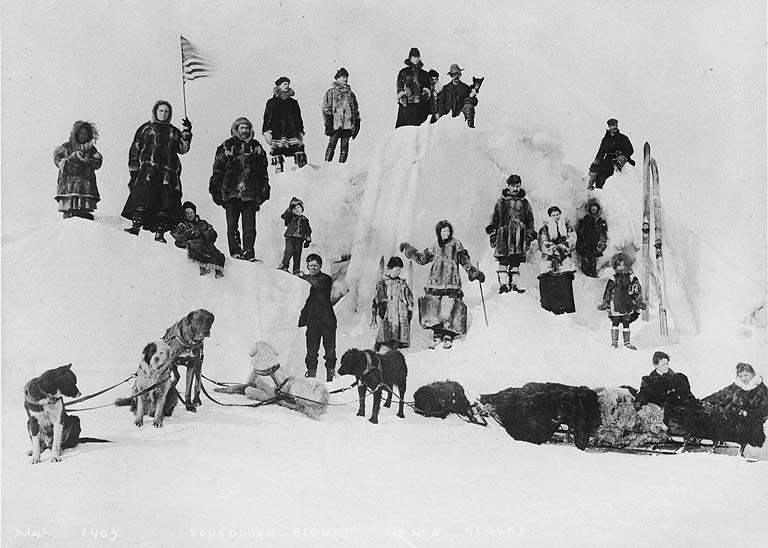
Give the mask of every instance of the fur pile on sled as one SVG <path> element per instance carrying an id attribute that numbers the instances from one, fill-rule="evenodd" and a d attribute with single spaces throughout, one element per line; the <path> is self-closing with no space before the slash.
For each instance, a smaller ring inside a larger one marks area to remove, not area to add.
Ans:
<path id="1" fill-rule="evenodd" d="M 601 425 L 595 434 L 595 443 L 606 446 L 615 447 L 627 447 L 634 448 L 667 442 L 669 438 L 668 429 L 664 422 L 664 410 L 656 404 L 647 404 L 638 411 L 634 408 L 635 397 L 627 387 L 602 387 L 595 389 L 598 399 L 601 417 Z"/>
<path id="2" fill-rule="evenodd" d="M 586 386 L 577 387 L 553 383 L 528 383 L 520 388 L 509 388 L 498 393 L 481 395 L 480 401 L 504 427 L 507 432 L 515 439 L 536 444 L 540 444 L 549 440 L 562 424 L 567 425 L 574 438 L 574 445 L 581 450 L 586 448 L 592 435 L 600 425 L 600 413 L 597 394 Z"/>
<path id="3" fill-rule="evenodd" d="M 326 412 L 329 399 L 329 393 L 324 383 L 314 379 L 286 375 L 282 368 L 278 368 L 274 374 L 278 383 L 282 385 L 281 393 L 287 396 L 277 399 L 277 404 L 300 412 L 312 418 L 318 418 Z M 233 394 L 244 394 L 250 399 L 258 401 L 266 401 L 276 397 L 276 385 L 272 377 L 258 374 L 256 370 L 263 371 L 279 364 L 278 355 L 274 348 L 267 342 L 257 341 L 252 347 L 249 354 L 251 370 L 246 383 L 215 389 L 217 392 Z"/>

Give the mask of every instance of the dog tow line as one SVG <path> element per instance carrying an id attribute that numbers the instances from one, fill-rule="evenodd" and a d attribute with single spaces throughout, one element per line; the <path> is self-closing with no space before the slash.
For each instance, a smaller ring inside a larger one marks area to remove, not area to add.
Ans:
<path id="1" fill-rule="evenodd" d="M 115 402 L 98 406 L 75 409 L 67 408 L 67 406 L 90 399 L 96 396 L 104 393 L 128 381 L 132 378 L 136 377 L 135 373 L 123 381 L 113 386 L 93 394 L 64 404 L 66 410 L 73 413 L 115 406 Z M 128 400 L 135 399 L 142 395 L 151 391 L 165 382 L 170 378 L 170 374 L 167 376 L 149 387 L 124 399 Z"/>

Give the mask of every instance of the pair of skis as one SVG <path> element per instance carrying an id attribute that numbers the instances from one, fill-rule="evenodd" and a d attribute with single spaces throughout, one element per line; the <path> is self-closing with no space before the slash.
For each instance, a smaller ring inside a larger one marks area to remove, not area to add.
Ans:
<path id="1" fill-rule="evenodd" d="M 643 265 L 641 283 L 644 303 L 649 304 L 648 297 L 652 264 L 656 266 L 654 279 L 659 301 L 659 315 L 660 335 L 668 336 L 667 305 L 667 300 L 663 256 L 663 226 L 658 167 L 655 159 L 651 157 L 649 143 L 645 142 L 644 146 L 643 169 L 643 212 L 642 235 L 642 255 Z M 652 263 L 650 255 L 651 206 L 652 204 L 654 213 L 653 219 L 655 259 Z M 642 313 L 642 320 L 649 321 L 649 310 L 647 306 Z"/>

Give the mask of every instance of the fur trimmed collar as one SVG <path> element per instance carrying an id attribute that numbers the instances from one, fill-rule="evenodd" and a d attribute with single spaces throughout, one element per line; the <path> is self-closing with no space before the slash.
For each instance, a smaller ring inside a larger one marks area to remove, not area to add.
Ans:
<path id="1" fill-rule="evenodd" d="M 525 189 L 521 188 L 517 195 L 513 197 L 513 195 L 509 188 L 507 187 L 502 190 L 502 196 L 506 198 L 508 198 L 521 199 L 526 197 L 526 193 Z"/>
<path id="2" fill-rule="evenodd" d="M 410 58 L 404 60 L 404 64 L 411 68 L 415 67 L 420 68 L 424 67 L 423 66 L 423 62 L 421 60 L 415 65 L 411 63 Z"/>
<path id="3" fill-rule="evenodd" d="M 289 87 L 288 91 L 284 92 L 277 87 L 273 87 L 273 96 L 283 100 L 293 97 L 295 95 L 295 91 Z"/>
<path id="4" fill-rule="evenodd" d="M 753 390 L 759 386 L 763 382 L 763 378 L 759 375 L 755 375 L 749 383 L 742 383 L 741 379 L 737 378 L 734 384 L 741 389 L 745 391 L 749 391 Z"/>
<path id="5" fill-rule="evenodd" d="M 565 219 L 562 216 L 559 221 L 555 222 L 555 220 L 550 217 L 545 221 L 544 226 L 547 227 L 550 240 L 554 240 L 557 236 L 559 230 L 560 236 L 567 238 L 568 234 L 568 226 Z"/>
<path id="6" fill-rule="evenodd" d="M 350 86 L 347 82 L 347 84 L 340 83 L 336 81 L 332 82 L 332 88 L 338 90 L 338 91 L 347 93 L 352 90 Z"/>

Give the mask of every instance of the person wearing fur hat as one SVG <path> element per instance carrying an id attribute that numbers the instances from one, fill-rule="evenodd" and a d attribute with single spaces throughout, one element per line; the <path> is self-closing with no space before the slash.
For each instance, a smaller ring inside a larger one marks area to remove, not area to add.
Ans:
<path id="1" fill-rule="evenodd" d="M 256 234 L 256 213 L 270 197 L 267 154 L 254 136 L 252 124 L 246 117 L 238 117 L 231 126 L 231 137 L 218 146 L 215 156 L 212 174 L 209 183 L 209 191 L 215 204 L 224 207 L 226 214 L 228 247 L 231 258 L 256 261 L 254 249 Z M 242 218 L 243 241 L 240 237 L 240 224 Z"/>
<path id="2" fill-rule="evenodd" d="M 607 178 L 611 177 L 616 170 L 621 171 L 626 162 L 634 166 L 635 162 L 631 157 L 634 151 L 633 147 L 628 137 L 619 131 L 617 119 L 612 118 L 607 121 L 608 128 L 602 140 L 598 151 L 594 160 L 590 166 L 589 181 L 589 191 L 595 188 L 602 189 Z"/>
<path id="3" fill-rule="evenodd" d="M 304 133 L 304 127 L 299 104 L 294 98 L 295 92 L 290 86 L 290 79 L 284 76 L 276 79 L 273 95 L 266 103 L 263 120 L 262 131 L 266 141 L 271 147 L 272 163 L 277 173 L 282 172 L 284 168 L 284 156 L 293 156 L 297 167 L 302 168 L 307 162 L 303 141 Z"/>
<path id="4" fill-rule="evenodd" d="M 414 303 L 412 291 L 405 280 L 399 277 L 404 264 L 400 257 L 392 256 L 387 263 L 387 271 L 377 284 L 373 304 L 374 322 L 377 316 L 381 319 L 374 346 L 374 351 L 379 352 L 383 344 L 389 351 L 410 347 L 410 324 L 413 312 Z"/>
<path id="5" fill-rule="evenodd" d="M 350 138 L 354 140 L 360 131 L 360 116 L 356 96 L 348 84 L 349 72 L 343 67 L 336 72 L 332 86 L 325 94 L 322 106 L 322 110 L 325 126 L 325 133 L 329 138 L 325 156 L 326 163 L 332 161 L 337 143 L 341 141 L 339 160 L 340 164 L 346 162 L 348 155 Z"/>
<path id="6" fill-rule="evenodd" d="M 512 290 L 518 293 L 524 293 L 525 289 L 521 287 L 518 281 L 520 264 L 526 261 L 526 255 L 531 243 L 536 237 L 533 212 L 522 185 L 520 176 L 514 174 L 507 177 L 507 186 L 502 192 L 495 205 L 490 224 L 486 227 L 486 231 L 489 236 L 491 247 L 495 249 L 494 256 L 499 265 L 497 271 L 499 285 L 499 293 L 503 294 Z"/>
<path id="7" fill-rule="evenodd" d="M 579 222 L 576 229 L 577 238 L 576 249 L 581 261 L 581 270 L 587 276 L 594 278 L 598 277 L 597 268 L 597 261 L 602 255 L 606 248 L 608 227 L 606 222 L 601 215 L 601 207 L 598 201 L 590 198 L 586 205 L 587 212 Z"/>
<path id="8" fill-rule="evenodd" d="M 291 259 L 293 259 L 293 274 L 300 275 L 302 248 L 308 248 L 312 240 L 311 238 L 312 230 L 308 219 L 304 214 L 304 203 L 300 199 L 293 197 L 290 202 L 288 207 L 281 216 L 284 221 L 286 228 L 284 235 L 285 241 L 284 255 L 279 269 L 287 272 Z"/>
<path id="9" fill-rule="evenodd" d="M 97 208 L 97 203 L 100 199 L 95 173 L 102 165 L 102 156 L 95 147 L 95 142 L 98 137 L 98 132 L 94 124 L 86 121 L 78 120 L 73 124 L 68 141 L 55 149 L 53 157 L 54 163 L 59 170 L 55 200 L 58 202 L 58 211 L 62 212 L 65 220 L 73 216 L 93 220 L 92 212 Z"/>
<path id="10" fill-rule="evenodd" d="M 469 254 L 460 241 L 454 237 L 453 225 L 445 219 L 437 223 L 435 230 L 437 240 L 431 247 L 420 252 L 408 242 L 402 242 L 399 247 L 406 257 L 422 265 L 431 263 L 430 271 L 424 297 L 419 299 L 420 322 L 423 328 L 433 330 L 433 342 L 428 346 L 434 350 L 442 341 L 444 349 L 451 348 L 454 338 L 465 334 L 467 330 L 467 310 L 463 300 L 463 292 L 461 288 L 460 266 L 465 269 L 470 281 L 479 280 L 482 284 L 485 280 L 485 274 L 471 263 Z"/>
<path id="11" fill-rule="evenodd" d="M 619 325 L 622 324 L 623 341 L 626 348 L 636 350 L 635 346 L 631 344 L 630 324 L 638 318 L 641 310 L 646 309 L 646 304 L 643 300 L 641 286 L 639 281 L 632 271 L 632 261 L 625 253 L 618 253 L 611 258 L 611 263 L 614 273 L 608 281 L 605 288 L 602 301 L 597 308 L 601 310 L 607 310 L 612 324 L 611 331 L 612 348 L 618 348 Z"/>
<path id="12" fill-rule="evenodd" d="M 556 273 L 563 272 L 576 272 L 571 256 L 577 241 L 576 233 L 567 219 L 562 218 L 562 212 L 558 206 L 552 206 L 547 210 L 548 218 L 538 232 L 538 242 L 542 257 L 541 273 L 552 272 Z"/>
<path id="13" fill-rule="evenodd" d="M 474 108 L 478 103 L 476 89 L 461 81 L 462 71 L 458 64 L 452 64 L 448 73 L 452 80 L 443 86 L 438 97 L 438 118 L 450 114 L 455 118 L 461 113 L 465 111 L 465 105 L 468 105 L 467 112 L 465 115 L 465 119 L 474 121 Z M 469 127 L 473 127 L 472 123 Z"/>
<path id="14" fill-rule="evenodd" d="M 430 112 L 430 92 L 431 80 L 428 73 L 423 68 L 423 64 L 420 59 L 421 55 L 418 48 L 411 48 L 407 58 L 404 62 L 406 66 L 398 72 L 396 84 L 396 96 L 399 106 L 395 128 L 403 126 L 419 126 L 426 120 Z"/>
<path id="15" fill-rule="evenodd" d="M 124 231 L 137 236 L 141 228 L 155 232 L 155 240 L 166 244 L 164 233 L 174 226 L 182 216 L 181 207 L 182 188 L 180 177 L 182 168 L 179 156 L 189 152 L 192 137 L 191 122 L 185 117 L 182 122 L 184 130 L 180 130 L 171 124 L 172 116 L 172 107 L 167 101 L 159 100 L 153 107 L 151 120 L 141 125 L 136 132 L 129 151 L 130 193 L 121 214 L 125 218 L 132 221 L 132 226 Z"/>
<path id="16" fill-rule="evenodd" d="M 189 258 L 200 265 L 200 276 L 206 275 L 215 269 L 215 278 L 223 278 L 223 269 L 225 262 L 225 255 L 215 247 L 214 243 L 218 237 L 214 228 L 207 222 L 201 219 L 197 214 L 195 204 L 188 201 L 181 206 L 184 212 L 184 219 L 171 231 L 171 235 L 174 239 L 177 247 L 187 249 Z"/>

